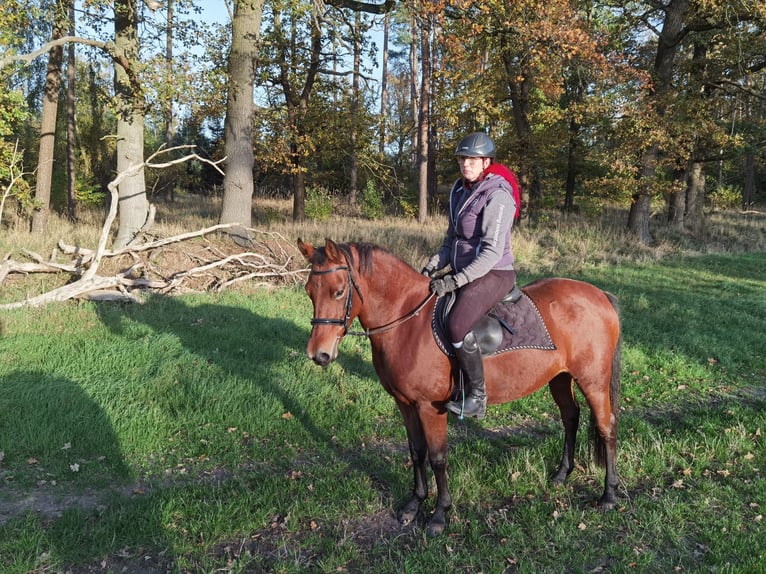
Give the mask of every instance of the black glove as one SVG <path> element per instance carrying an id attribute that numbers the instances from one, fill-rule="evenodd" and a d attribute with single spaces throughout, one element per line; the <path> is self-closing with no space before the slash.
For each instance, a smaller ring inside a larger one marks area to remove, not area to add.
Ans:
<path id="1" fill-rule="evenodd" d="M 436 294 L 440 297 L 450 292 L 452 292 L 458 289 L 457 281 L 454 275 L 447 275 L 441 278 L 432 280 L 429 287 L 431 292 Z"/>

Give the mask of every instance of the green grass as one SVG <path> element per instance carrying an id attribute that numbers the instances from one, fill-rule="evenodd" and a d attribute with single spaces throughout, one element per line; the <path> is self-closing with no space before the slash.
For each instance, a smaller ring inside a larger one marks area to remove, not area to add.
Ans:
<path id="1" fill-rule="evenodd" d="M 312 305 L 301 289 L 147 299 L 143 305 L 72 303 L 4 313 L 0 358 L 0 572 L 376 572 L 757 572 L 766 561 L 763 515 L 766 508 L 766 467 L 762 433 L 766 431 L 766 272 L 766 254 L 691 256 L 634 265 L 585 267 L 575 275 L 616 293 L 621 301 L 624 333 L 623 396 L 619 438 L 619 510 L 604 514 L 593 507 L 604 485 L 602 471 L 591 465 L 583 431 L 578 442 L 576 468 L 565 487 L 549 485 L 547 478 L 559 459 L 563 434 L 552 399 L 546 391 L 507 405 L 491 407 L 484 422 L 450 423 L 450 483 L 455 504 L 446 535 L 428 540 L 420 527 L 399 529 L 394 512 L 408 497 L 412 481 L 403 426 L 392 400 L 377 383 L 365 339 L 346 339 L 338 361 L 322 371 L 304 357 Z"/>

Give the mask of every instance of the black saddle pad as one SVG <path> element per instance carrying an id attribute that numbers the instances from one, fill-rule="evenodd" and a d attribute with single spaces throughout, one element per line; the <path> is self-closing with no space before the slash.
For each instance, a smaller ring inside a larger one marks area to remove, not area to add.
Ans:
<path id="1" fill-rule="evenodd" d="M 522 291 L 521 296 L 516 302 L 501 302 L 495 305 L 489 312 L 486 319 L 480 323 L 495 322 L 499 324 L 499 329 L 494 325 L 496 332 L 502 331 L 501 340 L 497 346 L 489 351 L 482 348 L 483 355 L 491 355 L 518 349 L 556 350 L 548 330 L 534 302 Z M 442 351 L 449 356 L 454 356 L 454 349 L 446 332 L 446 318 L 454 298 L 448 296 L 440 298 L 435 306 L 432 321 L 432 328 L 436 342 Z M 478 339 L 482 340 L 482 334 L 473 329 Z"/>

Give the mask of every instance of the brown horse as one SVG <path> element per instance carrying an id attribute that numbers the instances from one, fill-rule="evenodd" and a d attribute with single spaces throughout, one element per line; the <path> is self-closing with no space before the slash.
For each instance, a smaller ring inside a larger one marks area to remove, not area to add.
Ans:
<path id="1" fill-rule="evenodd" d="M 412 523 L 428 493 L 426 461 L 430 462 L 436 480 L 438 501 L 426 531 L 431 535 L 443 533 L 451 500 L 447 477 L 447 412 L 444 407 L 453 390 L 453 366 L 449 357 L 440 350 L 431 331 L 435 299 L 429 292 L 429 280 L 389 251 L 366 243 L 337 244 L 328 239 L 322 248 L 298 240 L 298 247 L 312 267 L 305 288 L 314 306 L 313 326 L 306 353 L 318 365 L 325 366 L 337 358 L 339 342 L 348 334 L 363 334 L 370 338 L 374 367 L 385 390 L 394 398 L 406 425 L 410 453 L 414 469 L 413 495 L 398 514 L 401 525 Z M 615 507 L 617 422 L 620 381 L 621 336 L 619 315 L 615 297 L 587 283 L 560 278 L 538 280 L 522 289 L 537 307 L 548 327 L 555 350 L 523 349 L 497 354 L 485 359 L 486 390 L 489 404 L 505 403 L 527 396 L 547 384 L 559 409 L 565 432 L 563 455 L 552 480 L 563 483 L 574 467 L 574 450 L 580 410 L 572 390 L 575 381 L 588 401 L 591 412 L 591 434 L 596 462 L 605 468 L 605 488 L 598 504 L 606 510 Z M 350 325 L 357 316 L 364 332 L 349 332 Z"/>

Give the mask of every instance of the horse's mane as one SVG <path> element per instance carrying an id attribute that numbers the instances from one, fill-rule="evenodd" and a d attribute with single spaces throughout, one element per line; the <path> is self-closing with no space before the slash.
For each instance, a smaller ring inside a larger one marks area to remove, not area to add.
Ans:
<path id="1" fill-rule="evenodd" d="M 355 242 L 353 243 L 340 243 L 336 244 L 339 249 L 347 259 L 350 265 L 354 266 L 355 260 L 354 252 L 358 255 L 360 270 L 366 274 L 372 273 L 374 265 L 374 257 L 376 253 L 384 254 L 403 262 L 399 256 L 390 251 L 386 248 L 378 245 L 366 242 Z M 321 264 L 327 260 L 324 246 L 315 251 L 314 255 L 311 262 Z"/>

